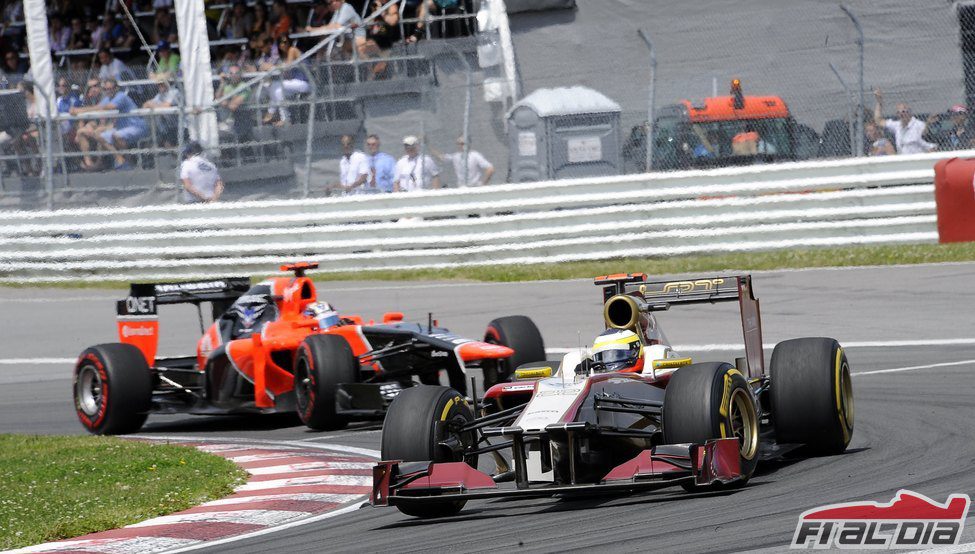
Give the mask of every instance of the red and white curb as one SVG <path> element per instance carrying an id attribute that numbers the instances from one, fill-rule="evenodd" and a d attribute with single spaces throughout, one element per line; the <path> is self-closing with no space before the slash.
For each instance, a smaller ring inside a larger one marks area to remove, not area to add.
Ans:
<path id="1" fill-rule="evenodd" d="M 69 540 L 41 544 L 12 551 L 16 553 L 101 553 L 110 554 L 183 552 L 231 542 L 329 518 L 358 508 L 371 491 L 372 468 L 380 452 L 359 448 L 309 442 L 226 439 L 213 440 L 194 437 L 162 437 L 145 436 L 138 438 L 186 444 L 233 461 L 251 474 L 248 481 L 237 487 L 231 496 L 202 504 L 184 511 L 143 521 L 123 528 L 91 534 Z"/>

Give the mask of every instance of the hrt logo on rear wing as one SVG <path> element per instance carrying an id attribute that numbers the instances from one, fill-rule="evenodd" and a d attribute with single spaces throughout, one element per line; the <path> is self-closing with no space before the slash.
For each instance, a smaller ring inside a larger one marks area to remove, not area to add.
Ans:
<path id="1" fill-rule="evenodd" d="M 838 548 L 843 549 L 896 549 L 954 545 L 959 543 L 970 504 L 970 497 L 966 494 L 953 494 L 942 504 L 920 494 L 907 490 L 900 490 L 890 502 L 882 503 L 868 501 L 836 504 L 808 510 L 800 516 L 790 548 L 799 549 L 811 548 L 816 549 Z"/>

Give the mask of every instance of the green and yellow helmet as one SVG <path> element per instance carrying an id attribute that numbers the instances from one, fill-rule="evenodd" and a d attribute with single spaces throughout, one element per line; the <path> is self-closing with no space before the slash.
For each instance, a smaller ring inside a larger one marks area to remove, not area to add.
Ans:
<path id="1" fill-rule="evenodd" d="M 644 350 L 642 342 L 637 334 L 632 331 L 619 329 L 608 329 L 594 339 L 592 350 L 592 358 L 594 362 L 594 372 L 641 372 L 644 364 Z"/>

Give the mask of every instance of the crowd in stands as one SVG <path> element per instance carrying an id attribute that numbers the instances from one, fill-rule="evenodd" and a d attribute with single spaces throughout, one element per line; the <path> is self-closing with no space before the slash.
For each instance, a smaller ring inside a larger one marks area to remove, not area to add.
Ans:
<path id="1" fill-rule="evenodd" d="M 389 4 L 381 0 L 205 0 L 205 6 L 216 85 L 217 112 L 220 128 L 229 140 L 244 142 L 251 140 L 257 119 L 266 125 L 285 126 L 292 120 L 287 102 L 309 92 L 312 73 L 303 65 L 283 69 L 259 87 L 243 86 L 244 79 L 260 72 L 269 72 L 296 61 L 303 52 L 329 34 L 344 28 L 333 48 L 323 49 L 307 65 L 338 59 L 372 60 L 367 78 L 380 79 L 390 76 L 383 59 L 396 44 L 404 44 L 430 37 L 472 33 L 473 19 L 452 19 L 428 30 L 423 20 L 431 16 L 474 14 L 472 0 L 403 0 Z M 127 115 L 139 108 L 156 109 L 176 106 L 179 102 L 180 57 L 178 51 L 178 32 L 172 0 L 113 0 L 107 4 L 90 0 L 47 0 L 49 41 L 55 67 L 58 113 L 84 117 L 77 121 L 59 121 L 63 149 L 81 154 L 68 163 L 70 170 L 95 171 L 132 166 L 124 151 L 138 146 L 148 133 L 147 118 L 141 113 Z M 31 82 L 22 0 L 0 1 L 4 24 L 0 29 L 0 90 Z M 162 146 L 176 144 L 176 116 L 155 114 L 154 119 Z M 35 143 L 18 130 L 0 143 L 5 153 L 37 151 Z M 376 16 L 367 26 L 362 19 L 375 12 Z M 97 117 L 105 111 L 118 112 L 117 116 Z"/>

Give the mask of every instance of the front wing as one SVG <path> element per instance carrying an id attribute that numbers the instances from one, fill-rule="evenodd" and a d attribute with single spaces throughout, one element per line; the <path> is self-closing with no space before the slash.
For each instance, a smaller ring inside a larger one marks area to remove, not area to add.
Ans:
<path id="1" fill-rule="evenodd" d="M 503 497 L 545 497 L 561 494 L 622 492 L 659 489 L 685 483 L 703 486 L 719 483 L 730 483 L 742 479 L 739 456 L 739 442 L 734 438 L 708 440 L 704 445 L 694 444 L 661 445 L 643 451 L 632 459 L 610 470 L 597 484 L 539 484 L 525 483 L 517 488 L 499 487 L 492 476 L 478 470 L 464 462 L 433 463 L 427 462 L 380 461 L 373 469 L 373 486 L 370 501 L 376 506 L 425 504 L 424 503 Z"/>

